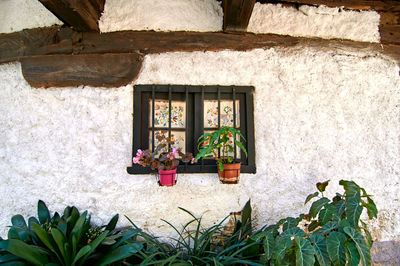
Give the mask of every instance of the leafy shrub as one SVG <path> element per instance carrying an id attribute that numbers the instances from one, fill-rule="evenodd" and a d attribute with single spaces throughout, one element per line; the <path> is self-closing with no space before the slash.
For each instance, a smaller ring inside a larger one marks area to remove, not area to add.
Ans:
<path id="1" fill-rule="evenodd" d="M 89 265 L 105 265 L 122 259 L 131 255 L 141 248 L 140 244 L 134 243 L 127 244 L 126 241 L 132 238 L 137 234 L 137 230 L 131 230 L 123 233 L 115 229 L 118 219 L 118 215 L 114 216 L 107 225 L 98 227 L 93 227 L 90 222 L 91 217 L 86 211 L 80 214 L 76 207 L 66 207 L 61 217 L 57 212 L 51 217 L 48 209 L 43 201 L 38 201 L 38 220 L 34 217 L 30 217 L 27 224 L 24 218 L 20 215 L 13 216 L 11 220 L 12 224 L 8 233 L 8 240 L 4 240 L 0 241 L 0 262 L 10 262 L 14 265 L 26 262 L 36 265 L 44 265 L 50 263 L 55 263 L 61 265 L 82 265 L 86 263 Z"/>

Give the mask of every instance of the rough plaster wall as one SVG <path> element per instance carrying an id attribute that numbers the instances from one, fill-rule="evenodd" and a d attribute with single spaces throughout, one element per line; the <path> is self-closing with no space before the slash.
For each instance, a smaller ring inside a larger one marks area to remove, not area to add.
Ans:
<path id="1" fill-rule="evenodd" d="M 53 211 L 60 211 L 69 203 L 92 213 L 97 223 L 105 223 L 115 212 L 127 215 L 140 226 L 158 235 L 168 236 L 174 232 L 159 219 L 163 217 L 177 226 L 190 218 L 176 207 L 181 206 L 205 218 L 205 227 L 217 222 L 230 212 L 240 210 L 249 197 L 252 201 L 256 226 L 274 222 L 279 219 L 309 209 L 303 205 L 306 195 L 314 191 L 315 182 L 330 179 L 333 186 L 328 192 L 334 193 L 340 178 L 353 179 L 373 194 L 380 211 L 379 220 L 372 224 L 374 237 L 379 240 L 400 239 L 399 169 L 400 145 L 399 70 L 395 62 L 368 54 L 321 52 L 304 48 L 291 50 L 283 49 L 255 50 L 248 52 L 218 52 L 170 53 L 146 56 L 137 84 L 186 84 L 255 85 L 256 152 L 257 174 L 242 174 L 239 185 L 221 185 L 216 174 L 180 174 L 177 185 L 170 188 L 158 187 L 153 175 L 127 175 L 126 166 L 130 165 L 132 124 L 132 86 L 110 89 L 88 87 L 39 89 L 31 88 L 22 77 L 19 64 L 0 64 L 0 184 L 1 206 L 0 213 L 0 230 L 3 237 L 12 214 L 35 215 L 37 199 L 43 199 Z M 123 217 L 121 225 L 128 223 Z"/>
<path id="2" fill-rule="evenodd" d="M 100 19 L 99 24 L 101 32 L 106 32 L 124 30 L 145 30 L 168 31 L 221 31 L 222 27 L 223 15 L 222 8 L 218 2 L 214 0 L 171 0 L 167 1 L 161 0 L 149 0 L 145 1 L 141 0 L 107 0 L 105 6 L 103 14 Z"/>
<path id="3" fill-rule="evenodd" d="M 8 33 L 25 29 L 32 28 L 50 26 L 55 24 L 62 25 L 63 23 L 59 20 L 38 1 L 36 0 L 0 0 L 0 33 Z"/>
<path id="4" fill-rule="evenodd" d="M 313 7 L 304 5 L 300 6 L 298 10 L 292 7 L 282 7 L 282 5 L 266 4 L 256 3 L 249 22 L 248 31 L 258 33 L 273 33 L 278 34 L 310 37 L 314 36 L 317 37 L 330 39 L 335 38 L 348 39 L 367 42 L 379 42 L 380 38 L 379 31 L 379 23 L 380 17 L 378 13 L 374 11 L 346 11 L 340 8 L 330 8 L 325 6 Z"/>

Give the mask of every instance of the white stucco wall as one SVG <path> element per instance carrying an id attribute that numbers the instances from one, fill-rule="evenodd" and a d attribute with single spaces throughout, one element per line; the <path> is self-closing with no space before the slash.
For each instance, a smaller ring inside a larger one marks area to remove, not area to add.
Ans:
<path id="1" fill-rule="evenodd" d="M 331 8 L 324 6 L 315 7 L 303 5 L 297 9 L 293 7 L 282 7 L 282 5 L 256 3 L 251 16 L 247 31 L 257 33 L 271 33 L 287 35 L 310 37 L 318 37 L 328 39 L 335 39 L 333 38 L 346 39 L 367 42 L 379 42 L 380 38 L 379 31 L 379 27 L 380 15 L 374 11 L 351 11 L 340 8 Z"/>
<path id="2" fill-rule="evenodd" d="M 99 24 L 101 32 L 106 32 L 124 30 L 144 30 L 167 31 L 222 31 L 222 22 L 223 12 L 219 2 L 212 0 L 175 0 L 171 1 L 155 0 L 107 0 L 105 6 L 103 14 L 100 19 Z"/>
<path id="3" fill-rule="evenodd" d="M 31 28 L 51 26 L 55 24 L 60 25 L 64 24 L 60 20 L 44 7 L 39 1 L 33 0 L 0 0 L 0 33 L 8 33 L 25 29 Z"/>
<path id="4" fill-rule="evenodd" d="M 180 174 L 178 184 L 172 188 L 158 187 L 153 175 L 127 175 L 126 166 L 130 165 L 132 124 L 132 86 L 108 89 L 86 87 L 38 89 L 32 88 L 24 80 L 18 63 L 0 65 L 0 170 L 1 194 L 0 225 L 1 235 L 5 234 L 12 214 L 35 215 L 37 199 L 43 199 L 53 211 L 61 211 L 68 203 L 90 211 L 98 223 L 105 222 L 115 213 L 128 216 L 140 226 L 158 235 L 170 235 L 173 231 L 159 219 L 163 218 L 177 225 L 190 218 L 176 207 L 181 206 L 199 215 L 204 214 L 205 227 L 217 222 L 230 212 L 240 210 L 246 201 L 251 197 L 257 226 L 274 222 L 281 218 L 308 210 L 303 204 L 305 196 L 314 191 L 315 182 L 331 179 L 333 193 L 340 178 L 353 179 L 373 194 L 380 211 L 379 220 L 372 224 L 374 237 L 379 240 L 400 239 L 400 206 L 398 199 L 400 167 L 398 163 L 400 156 L 400 80 L 395 62 L 369 54 L 324 52 L 301 47 L 297 49 L 274 49 L 243 52 L 215 52 L 173 53 L 145 56 L 144 67 L 135 84 L 190 84 L 255 85 L 255 125 L 257 174 L 242 174 L 239 185 L 221 185 L 216 174 Z M 123 217 L 121 225 L 128 223 Z"/>

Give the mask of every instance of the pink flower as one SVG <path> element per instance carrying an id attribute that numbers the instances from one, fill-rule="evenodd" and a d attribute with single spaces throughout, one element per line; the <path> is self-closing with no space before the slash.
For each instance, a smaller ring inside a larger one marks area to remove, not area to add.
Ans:
<path id="1" fill-rule="evenodd" d="M 139 156 L 144 152 L 140 149 L 138 149 L 136 155 Z"/>
<path id="2" fill-rule="evenodd" d="M 139 158 L 138 157 L 134 157 L 133 159 L 133 163 L 136 164 L 139 162 Z"/>
<path id="3" fill-rule="evenodd" d="M 177 149 L 173 148 L 171 154 L 175 157 L 179 155 L 179 153 Z"/>
<path id="4" fill-rule="evenodd" d="M 192 158 L 191 160 L 191 164 L 196 163 L 197 163 L 197 159 L 196 162 L 194 159 L 196 158 Z"/>

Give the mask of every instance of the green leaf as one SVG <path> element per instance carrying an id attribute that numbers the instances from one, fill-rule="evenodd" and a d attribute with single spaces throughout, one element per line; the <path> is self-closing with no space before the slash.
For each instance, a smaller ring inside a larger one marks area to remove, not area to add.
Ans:
<path id="1" fill-rule="evenodd" d="M 352 198 L 348 198 L 346 204 L 346 215 L 349 222 L 352 227 L 357 227 L 358 225 L 359 219 L 363 209 L 361 205 L 360 206 L 360 201 L 355 197 L 350 197 Z"/>
<path id="2" fill-rule="evenodd" d="M 323 227 L 319 229 L 320 233 L 324 235 L 327 234 L 331 233 L 332 232 L 338 228 L 338 223 L 333 221 L 331 222 L 329 222 L 323 226 Z"/>
<path id="3" fill-rule="evenodd" d="M 378 211 L 376 206 L 374 202 L 371 198 L 368 197 L 367 199 L 368 203 L 367 203 L 363 200 L 361 200 L 361 203 L 363 207 L 367 208 L 367 212 L 369 217 L 369 219 L 377 218 Z"/>
<path id="4" fill-rule="evenodd" d="M 346 235 L 342 233 L 338 232 L 331 232 L 327 238 L 327 250 L 330 258 L 332 262 L 336 265 L 345 265 L 346 261 L 346 250 L 343 244 L 347 239 Z"/>
<path id="5" fill-rule="evenodd" d="M 290 248 L 291 247 L 293 243 L 290 237 L 284 237 L 280 236 L 275 239 L 275 243 L 273 253 L 273 258 L 275 262 L 282 262 L 284 259 L 286 252 L 286 250 Z"/>
<path id="6" fill-rule="evenodd" d="M 234 140 L 235 144 L 245 153 L 246 159 L 248 156 L 247 151 L 243 144 L 240 142 L 236 140 Z"/>
<path id="7" fill-rule="evenodd" d="M 273 252 L 275 239 L 273 233 L 271 232 L 267 232 L 267 233 L 264 240 L 264 250 L 265 256 L 267 260 L 267 261 L 271 259 Z"/>
<path id="8" fill-rule="evenodd" d="M 306 234 L 303 230 L 297 227 L 293 227 L 291 228 L 290 228 L 285 231 L 281 234 L 281 237 L 290 237 L 297 236 L 304 237 Z"/>
<path id="9" fill-rule="evenodd" d="M 86 211 L 82 213 L 82 214 L 78 219 L 75 224 L 71 232 L 72 248 L 72 254 L 75 255 L 77 250 L 77 246 L 82 236 L 82 234 L 84 223 L 86 219 L 87 213 L 87 211 Z"/>
<path id="10" fill-rule="evenodd" d="M 69 254 L 66 254 L 66 253 L 64 249 L 64 245 L 66 242 L 66 240 L 63 234 L 60 230 L 56 228 L 52 228 L 51 230 L 51 234 L 60 252 L 63 259 L 66 264 L 69 264 Z"/>
<path id="11" fill-rule="evenodd" d="M 309 238 L 312 244 L 315 251 L 315 254 L 317 258 L 318 262 L 321 266 L 330 266 L 330 262 L 326 244 L 325 239 L 323 236 L 317 233 L 312 233 Z"/>
<path id="12" fill-rule="evenodd" d="M 346 203 L 345 200 L 341 200 L 337 202 L 335 206 L 336 210 L 336 213 L 338 217 L 342 217 L 341 216 L 345 211 L 346 207 Z"/>
<path id="13" fill-rule="evenodd" d="M 313 198 L 318 196 L 319 194 L 319 192 L 314 192 L 316 193 L 309 194 L 306 199 L 304 204 L 306 204 Z"/>
<path id="14" fill-rule="evenodd" d="M 13 226 L 23 229 L 27 229 L 27 225 L 23 216 L 21 215 L 16 215 L 11 218 L 11 222 Z"/>
<path id="15" fill-rule="evenodd" d="M 79 259 L 88 254 L 92 251 L 92 248 L 88 245 L 86 245 L 82 247 L 77 254 L 74 259 L 72 265 L 75 265 Z"/>
<path id="16" fill-rule="evenodd" d="M 138 243 L 131 243 L 133 244 L 128 244 L 117 248 L 112 250 L 106 254 L 98 261 L 98 265 L 103 266 L 103 265 L 107 265 L 112 263 L 123 259 L 128 257 L 142 249 L 142 245 Z"/>
<path id="17" fill-rule="evenodd" d="M 361 259 L 361 261 L 364 266 L 368 266 L 371 265 L 371 258 L 370 251 L 367 245 L 366 244 L 364 239 L 360 232 L 351 227 L 344 227 L 344 232 L 352 239 L 355 244 Z"/>
<path id="18" fill-rule="evenodd" d="M 347 265 L 354 266 L 358 266 L 360 262 L 360 256 L 357 249 L 356 244 L 355 246 L 354 242 L 346 242 L 345 246 L 346 246 L 347 249 L 348 263 Z"/>
<path id="19" fill-rule="evenodd" d="M 50 222 L 50 214 L 48 209 L 44 202 L 41 200 L 39 200 L 38 203 L 38 217 L 41 225 L 47 222 Z"/>
<path id="20" fill-rule="evenodd" d="M 5 250 L 16 256 L 17 256 L 35 265 L 42 265 L 47 264 L 48 260 L 46 255 L 47 253 L 39 249 L 35 246 L 29 245 L 20 240 L 12 239 L 8 239 L 10 240 L 5 240 L 0 242 L 0 248 Z"/>
<path id="21" fill-rule="evenodd" d="M 317 189 L 321 192 L 324 192 L 326 188 L 329 183 L 330 180 L 320 183 L 319 181 L 316 185 Z"/>
<path id="22" fill-rule="evenodd" d="M 286 222 L 284 223 L 282 228 L 284 232 L 285 230 L 286 232 L 286 230 L 297 226 L 299 222 L 298 219 L 292 217 L 288 217 L 287 219 L 286 217 Z"/>
<path id="23" fill-rule="evenodd" d="M 346 198 L 350 198 L 353 197 L 360 201 L 361 197 L 360 192 L 360 188 L 355 182 L 351 181 L 348 181 L 342 180 L 338 183 L 343 186 L 346 192 Z"/>
<path id="24" fill-rule="evenodd" d="M 317 216 L 318 212 L 330 201 L 328 198 L 324 197 L 314 202 L 313 203 L 310 209 L 309 214 L 310 219 L 311 219 Z"/>
<path id="25" fill-rule="evenodd" d="M 95 250 L 102 242 L 106 237 L 109 232 L 110 231 L 106 230 L 105 231 L 93 240 L 89 245 L 91 249 L 92 252 L 96 251 Z M 86 261 L 90 253 L 87 253 L 84 258 L 83 258 L 81 263 Z"/>
<path id="26" fill-rule="evenodd" d="M 328 223 L 332 218 L 335 213 L 335 207 L 332 205 L 329 204 L 325 205 L 324 209 L 321 210 L 318 216 L 319 225 L 322 226 Z"/>
<path id="27" fill-rule="evenodd" d="M 305 266 L 314 265 L 315 259 L 314 254 L 314 250 L 309 241 L 308 240 L 298 236 L 295 236 L 295 240 L 296 244 L 295 248 L 296 256 L 296 266 Z"/>
<path id="28" fill-rule="evenodd" d="M 35 223 L 33 223 L 32 226 L 32 228 L 35 233 L 47 248 L 53 252 L 54 254 L 58 256 L 58 254 L 56 244 L 50 234 L 46 231 L 39 225 Z"/>
<path id="29" fill-rule="evenodd" d="M 105 229 L 106 230 L 110 231 L 110 232 L 115 229 L 117 223 L 119 218 L 119 214 L 116 214 L 110 221 L 107 225 Z"/>

